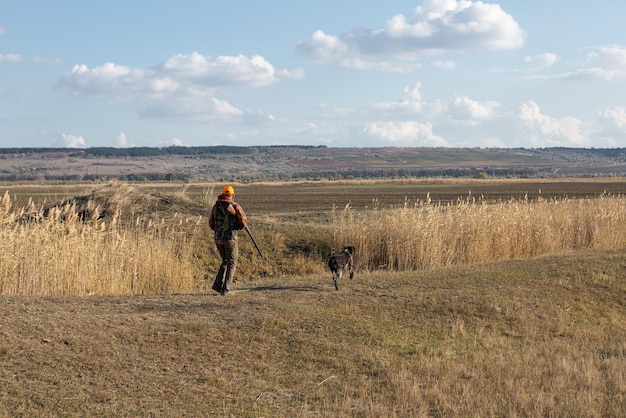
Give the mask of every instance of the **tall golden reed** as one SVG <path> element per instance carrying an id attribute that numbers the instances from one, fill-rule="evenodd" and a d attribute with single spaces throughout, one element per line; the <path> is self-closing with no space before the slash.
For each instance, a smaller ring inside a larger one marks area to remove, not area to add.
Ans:
<path id="1" fill-rule="evenodd" d="M 365 211 L 355 211 L 349 206 L 333 212 L 334 228 L 333 242 L 336 247 L 347 244 L 355 245 L 359 250 L 358 267 L 367 270 L 417 270 L 454 265 L 468 265 L 507 259 L 524 258 L 583 249 L 613 249 L 623 247 L 626 243 L 626 197 L 605 195 L 596 199 L 540 199 L 533 201 L 527 199 L 493 202 L 488 202 L 469 196 L 451 204 L 433 204 L 428 198 L 424 201 L 406 202 L 400 207 L 385 208 L 377 201 Z"/>
<path id="2" fill-rule="evenodd" d="M 25 295 L 48 296 L 101 294 L 147 294 L 197 291 L 192 261 L 193 224 L 191 230 L 184 225 L 164 225 L 136 218 L 133 225 L 121 225 L 117 216 L 108 224 L 93 217 L 84 221 L 80 220 L 76 208 L 71 205 L 52 210 L 45 215 L 43 209 L 33 212 L 26 208 L 12 210 L 10 196 L 6 193 L 0 202 L 0 295 Z M 194 220 L 181 221 L 180 223 L 199 222 Z"/>
<path id="3" fill-rule="evenodd" d="M 358 247 L 357 268 L 361 270 L 383 270 L 409 271 L 456 265 L 467 265 L 509 259 L 561 253 L 582 249 L 615 249 L 626 245 L 626 197 L 606 195 L 596 199 L 527 199 L 491 202 L 469 195 L 453 204 L 433 204 L 430 200 L 409 202 L 397 207 L 385 207 L 376 200 L 370 208 L 357 211 L 348 206 L 342 210 L 333 210 L 333 246 L 338 247 L 347 244 Z M 203 220 L 199 217 L 166 222 L 137 217 L 131 222 L 122 222 L 119 213 L 107 222 L 98 219 L 98 206 L 94 203 L 88 219 L 82 219 L 74 204 L 44 212 L 31 202 L 17 209 L 7 192 L 0 200 L 0 295 L 34 295 L 41 296 L 64 295 L 183 293 L 202 291 L 206 283 L 194 252 L 202 239 L 198 226 Z M 315 265 L 323 266 L 317 259 Z"/>

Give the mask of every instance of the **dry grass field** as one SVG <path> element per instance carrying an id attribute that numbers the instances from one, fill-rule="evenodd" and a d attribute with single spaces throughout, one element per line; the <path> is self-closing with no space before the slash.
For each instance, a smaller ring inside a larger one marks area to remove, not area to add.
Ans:
<path id="1" fill-rule="evenodd" d="M 260 259 L 246 236 L 241 238 L 242 257 L 234 296 L 222 297 L 207 290 L 218 262 L 204 221 L 219 185 L 188 184 L 175 187 L 159 185 L 8 186 L 0 208 L 1 259 L 0 284 L 0 416 L 222 416 L 226 417 L 357 416 L 389 417 L 488 416 L 615 417 L 626 415 L 626 290 L 624 181 L 611 179 L 525 182 L 521 181 L 292 183 L 235 185 L 236 198 L 246 210 L 252 230 L 267 258 Z M 359 247 L 355 279 L 343 281 L 338 293 L 323 265 L 329 252 L 347 240 Z"/>
<path id="2" fill-rule="evenodd" d="M 337 293 L 326 275 L 293 276 L 244 283 L 232 297 L 204 294 L 33 298 L 29 297 L 3 297 L 0 306 L 0 416 L 185 416 L 230 417 L 357 416 L 392 417 L 484 416 L 617 417 L 626 413 L 626 295 L 624 251 L 588 252 L 462 268 L 437 269 L 427 272 L 358 274 Z"/>

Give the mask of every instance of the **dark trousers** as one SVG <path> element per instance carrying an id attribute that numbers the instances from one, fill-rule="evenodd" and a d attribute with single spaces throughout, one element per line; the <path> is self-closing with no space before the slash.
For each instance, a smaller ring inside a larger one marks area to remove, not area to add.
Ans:
<path id="1" fill-rule="evenodd" d="M 231 284 L 236 268 L 238 256 L 238 245 L 236 241 L 224 243 L 215 243 L 222 260 L 212 288 L 214 290 L 223 293 L 227 292 L 231 290 Z"/>

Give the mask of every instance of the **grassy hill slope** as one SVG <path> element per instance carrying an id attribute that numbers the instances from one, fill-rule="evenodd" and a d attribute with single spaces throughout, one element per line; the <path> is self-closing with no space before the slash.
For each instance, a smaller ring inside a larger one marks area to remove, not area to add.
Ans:
<path id="1" fill-rule="evenodd" d="M 230 297 L 207 294 L 157 296 L 44 298 L 2 297 L 0 308 L 0 416 L 233 416 L 242 417 L 333 416 L 337 417 L 360 416 L 401 417 L 412 416 L 623 416 L 626 412 L 626 251 L 592 252 L 421 272 L 356 274 L 354 281 L 344 280 L 341 291 L 335 291 L 329 275 L 252 280 L 237 284 L 238 292 Z"/>

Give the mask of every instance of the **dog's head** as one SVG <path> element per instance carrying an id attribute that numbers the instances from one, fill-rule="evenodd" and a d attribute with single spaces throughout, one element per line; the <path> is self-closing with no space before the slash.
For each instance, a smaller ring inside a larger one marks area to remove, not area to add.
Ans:
<path id="1" fill-rule="evenodd" d="M 356 253 L 357 252 L 355 247 L 353 246 L 344 246 L 342 250 L 342 251 L 347 253 L 351 255 L 355 255 Z"/>

